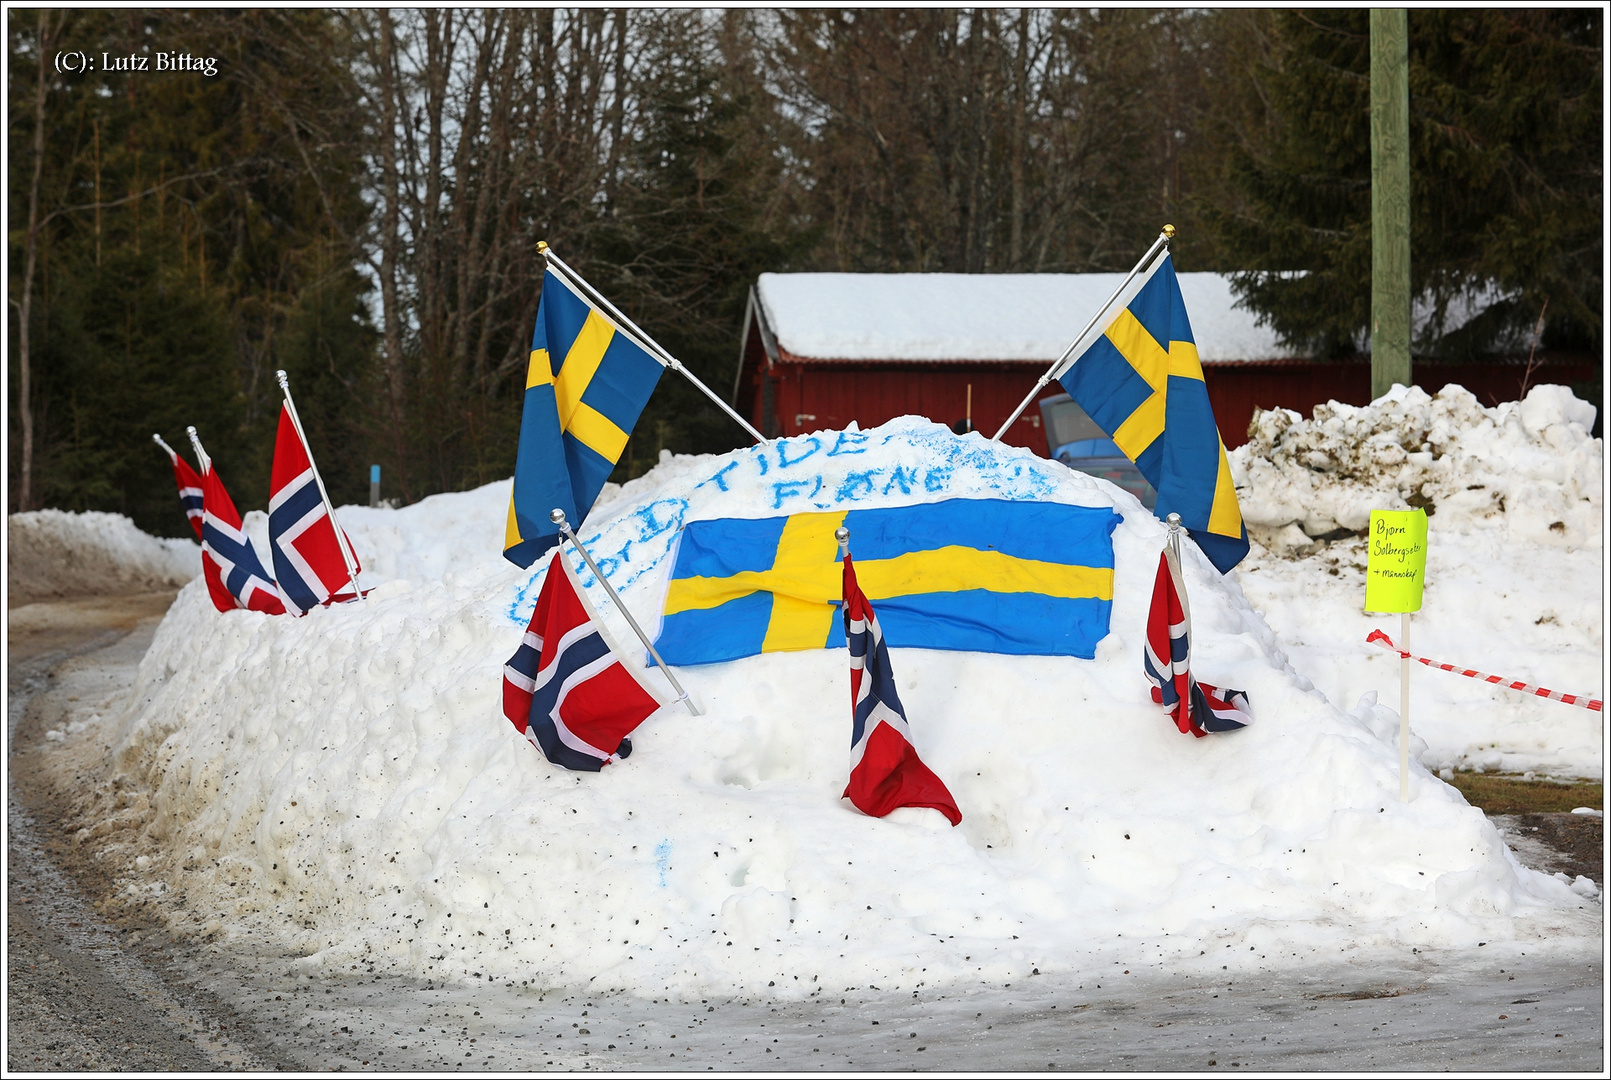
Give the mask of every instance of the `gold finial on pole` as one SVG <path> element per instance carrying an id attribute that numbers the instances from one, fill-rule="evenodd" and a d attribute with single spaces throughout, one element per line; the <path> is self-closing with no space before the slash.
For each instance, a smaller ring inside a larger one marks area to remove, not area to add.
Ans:
<path id="1" fill-rule="evenodd" d="M 548 245 L 545 240 L 538 240 L 536 243 L 536 250 L 539 255 L 546 256 L 548 249 Z"/>
<path id="2" fill-rule="evenodd" d="M 1176 228 L 1171 224 L 1165 224 L 1161 230 L 1165 237 L 1171 240 L 1176 236 Z"/>

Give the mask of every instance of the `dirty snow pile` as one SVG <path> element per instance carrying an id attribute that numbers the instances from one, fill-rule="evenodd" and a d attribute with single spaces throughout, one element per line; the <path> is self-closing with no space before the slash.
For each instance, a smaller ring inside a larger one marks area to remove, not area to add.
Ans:
<path id="1" fill-rule="evenodd" d="M 200 547 L 190 539 L 161 539 L 145 533 L 124 515 L 104 512 L 72 512 L 49 509 L 9 515 L 7 581 L 11 605 L 49 598 L 143 592 L 174 588 L 189 581 L 200 573 Z"/>
<path id="2" fill-rule="evenodd" d="M 1256 414 L 1249 443 L 1229 454 L 1245 520 L 1257 543 L 1236 574 L 1245 596 L 1274 630 L 1286 657 L 1333 702 L 1348 708 L 1371 692 L 1395 707 L 1399 699 L 1399 659 L 1365 640 L 1373 627 L 1400 641 L 1400 616 L 1363 613 L 1366 527 L 1371 509 L 1425 508 L 1429 516 L 1428 562 L 1422 610 L 1412 617 L 1410 651 L 1437 660 L 1569 693 L 1603 694 L 1603 443 L 1589 435 L 1596 409 L 1561 386 L 1535 386 L 1523 400 L 1484 409 L 1466 389 L 1450 385 L 1434 396 L 1401 386 L 1369 406 L 1323 405 L 1309 421 L 1286 409 Z M 1602 715 L 1417 665 L 1412 671 L 1410 717 L 1413 733 L 1428 745 L 1421 759 L 1432 768 L 1486 769 L 1598 778 L 1602 776 Z"/>
<path id="3" fill-rule="evenodd" d="M 180 891 L 189 928 L 315 974 L 399 974 L 434 980 L 691 995 L 753 992 L 797 997 L 854 986 L 1011 985 L 1038 974 L 1089 984 L 1147 974 L 1218 975 L 1417 949 L 1536 950 L 1597 939 L 1595 888 L 1522 869 L 1481 813 L 1417 764 L 1409 802 L 1399 802 L 1394 713 L 1374 704 L 1338 709 L 1283 660 L 1281 643 L 1239 592 L 1188 545 L 1186 568 L 1202 677 L 1249 692 L 1257 722 L 1246 730 L 1200 740 L 1181 735 L 1151 701 L 1142 670 L 1143 627 L 1165 527 L 1120 489 L 1021 451 L 907 416 L 870 431 L 821 432 L 712 457 L 671 457 L 597 506 L 581 536 L 634 611 L 653 622 L 678 527 L 687 521 L 981 497 L 1117 508 L 1112 629 L 1090 660 L 893 649 L 892 662 L 918 750 L 954 794 L 965 818 L 954 830 L 935 811 L 910 809 L 872 820 L 843 802 L 850 738 L 847 654 L 842 649 L 773 654 L 679 671 L 704 715 L 667 707 L 637 729 L 632 757 L 597 774 L 568 774 L 548 764 L 500 715 L 500 676 L 535 603 L 543 571 L 520 571 L 500 558 L 508 483 L 433 498 L 400 510 L 341 509 L 365 569 L 370 599 L 297 618 L 214 611 L 200 582 L 183 591 L 157 633 L 116 736 L 116 760 L 126 779 L 152 792 L 146 826 L 169 853 L 127 879 L 130 896 Z M 585 567 L 581 576 L 617 641 L 632 637 Z"/>

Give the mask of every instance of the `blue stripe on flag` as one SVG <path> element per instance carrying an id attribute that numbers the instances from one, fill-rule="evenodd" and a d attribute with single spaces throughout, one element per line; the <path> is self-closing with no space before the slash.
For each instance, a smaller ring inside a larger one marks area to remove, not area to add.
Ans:
<path id="1" fill-rule="evenodd" d="M 605 351 L 603 360 L 581 397 L 582 402 L 612 421 L 625 432 L 631 432 L 648 399 L 641 389 L 645 384 L 653 387 L 663 371 L 663 366 L 623 333 L 616 333 Z"/>
<path id="2" fill-rule="evenodd" d="M 277 582 L 284 596 L 300 611 L 306 612 L 322 601 L 312 585 L 304 580 L 292 561 L 284 553 L 280 537 L 316 507 L 322 508 L 322 500 L 310 473 L 299 489 L 289 495 L 270 513 L 269 522 L 270 551 Z"/>
<path id="3" fill-rule="evenodd" d="M 668 665 L 700 664 L 738 659 L 758 653 L 771 619 L 773 596 L 768 592 L 756 592 L 712 609 L 684 611 L 664 616 L 656 647 Z M 843 645 L 843 628 L 836 619 L 833 631 Z"/>
<path id="4" fill-rule="evenodd" d="M 1149 398 L 1153 392 L 1150 386 L 1123 357 L 1108 338 L 1102 337 L 1085 352 L 1060 382 L 1092 420 L 1111 436 L 1128 417 Z"/>
<path id="5" fill-rule="evenodd" d="M 562 367 L 571 345 L 581 330 L 591 309 L 583 299 L 565 285 L 550 271 L 545 271 L 542 291 L 539 303 L 540 315 L 534 334 L 532 349 L 545 349 L 550 353 L 552 369 L 556 375 Z"/>
<path id="6" fill-rule="evenodd" d="M 507 667 L 528 679 L 535 679 L 540 657 L 538 650 L 524 641 L 507 663 Z"/>
<path id="7" fill-rule="evenodd" d="M 599 633 L 595 632 L 572 642 L 552 663 L 546 683 L 537 687 L 533 697 L 528 729 L 548 759 L 555 764 L 574 771 L 600 771 L 604 759 L 576 750 L 562 742 L 552 717 L 566 679 L 585 666 L 609 654 L 608 646 Z M 614 753 L 613 747 L 606 752 Z"/>
<path id="8" fill-rule="evenodd" d="M 1027 593 L 995 593 L 983 589 L 892 597 L 877 600 L 886 644 L 900 648 L 922 648 L 1021 655 L 1063 655 L 1093 660 L 1096 643 L 1108 634 L 1112 606 L 1109 600 L 1059 598 Z M 825 644 L 830 649 L 844 646 L 842 622 L 836 621 Z"/>
<path id="9" fill-rule="evenodd" d="M 240 602 L 245 603 L 244 588 L 254 577 L 266 588 L 272 588 L 273 583 L 249 541 L 239 542 L 228 536 L 211 523 L 205 523 L 203 527 L 204 540 L 218 558 L 230 564 L 230 570 L 223 580 L 226 587 Z"/>
<path id="10" fill-rule="evenodd" d="M 977 499 L 953 499 L 929 504 L 854 510 L 845 515 L 845 527 L 850 530 L 856 564 L 951 546 L 998 551 L 1015 558 L 1070 565 L 1112 568 L 1113 562 L 1110 532 L 1117 519 L 1110 510 L 1057 503 Z"/>

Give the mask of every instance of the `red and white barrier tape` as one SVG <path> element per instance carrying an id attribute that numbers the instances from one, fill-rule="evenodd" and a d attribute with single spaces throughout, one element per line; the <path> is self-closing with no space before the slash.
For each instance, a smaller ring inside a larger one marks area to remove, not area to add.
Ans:
<path id="1" fill-rule="evenodd" d="M 1367 643 L 1375 643 L 1386 649 L 1393 651 L 1403 658 L 1414 660 L 1426 666 L 1470 677 L 1542 698 L 1579 706 L 1597 712 L 1603 711 L 1603 701 L 1582 695 L 1566 694 L 1470 669 L 1466 669 L 1411 654 L 1398 648 L 1386 634 L 1379 630 L 1373 630 L 1367 639 Z"/>

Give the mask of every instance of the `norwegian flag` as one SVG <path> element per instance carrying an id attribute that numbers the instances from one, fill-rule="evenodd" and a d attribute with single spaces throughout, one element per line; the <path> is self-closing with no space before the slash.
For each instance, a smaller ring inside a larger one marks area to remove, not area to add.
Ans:
<path id="1" fill-rule="evenodd" d="M 578 585 L 574 572 L 556 549 L 522 643 L 504 668 L 503 712 L 515 727 L 554 764 L 575 771 L 593 771 L 631 755 L 629 733 L 663 704 L 619 658 Z"/>
<path id="2" fill-rule="evenodd" d="M 927 807 L 941 812 L 955 827 L 963 818 L 946 786 L 919 758 L 911 742 L 909 726 L 898 696 L 887 649 L 874 611 L 858 585 L 849 553 L 844 556 L 843 581 L 845 635 L 850 654 L 853 719 L 850 779 L 843 795 L 868 816 L 881 817 L 900 807 Z"/>
<path id="3" fill-rule="evenodd" d="M 202 477 L 204 519 L 202 527 L 202 560 L 204 575 L 213 602 L 220 612 L 243 608 L 270 614 L 283 614 L 285 610 L 274 582 L 270 579 L 249 539 L 243 532 L 241 518 L 210 461 L 205 461 Z"/>
<path id="4" fill-rule="evenodd" d="M 287 408 L 282 405 L 271 475 L 269 510 L 269 540 L 272 560 L 280 594 L 287 608 L 302 614 L 316 606 L 355 599 L 352 580 L 360 569 L 354 549 L 343 531 L 339 542 L 334 521 L 327 511 L 310 455 Z M 343 540 L 353 560 L 353 575 L 349 575 L 340 544 Z"/>
<path id="5" fill-rule="evenodd" d="M 167 444 L 159 436 L 153 435 L 154 439 L 162 450 L 169 456 L 174 472 L 179 497 L 188 521 L 199 542 L 203 537 L 204 499 L 202 478 Z"/>
<path id="6" fill-rule="evenodd" d="M 1218 688 L 1195 680 L 1190 673 L 1190 621 L 1179 565 L 1172 549 L 1166 544 L 1160 562 L 1149 611 L 1144 657 L 1145 672 L 1152 685 L 1153 701 L 1166 707 L 1181 732 L 1203 737 L 1208 733 L 1236 730 L 1251 723 L 1250 705 L 1244 691 Z"/>

